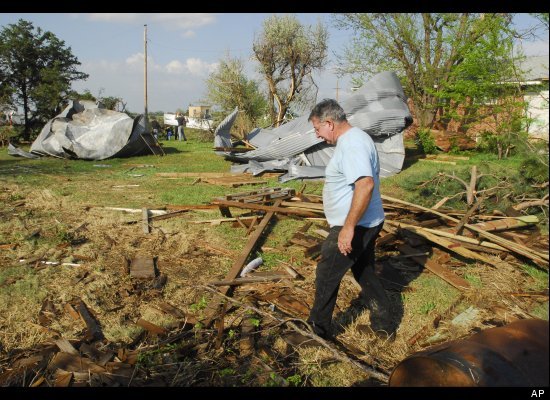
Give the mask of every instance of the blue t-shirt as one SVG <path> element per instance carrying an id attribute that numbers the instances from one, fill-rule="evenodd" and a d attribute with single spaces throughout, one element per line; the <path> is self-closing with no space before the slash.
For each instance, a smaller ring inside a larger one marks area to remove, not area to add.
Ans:
<path id="1" fill-rule="evenodd" d="M 358 222 L 359 226 L 370 227 L 379 225 L 384 219 L 384 212 L 379 187 L 379 163 L 378 154 L 371 137 L 359 128 L 353 127 L 338 138 L 334 153 L 325 170 L 325 183 L 323 191 L 323 200 L 325 215 L 330 226 L 343 226 L 350 209 L 355 186 L 354 182 L 360 177 L 374 177 L 374 187 L 371 200 L 365 212 Z"/>

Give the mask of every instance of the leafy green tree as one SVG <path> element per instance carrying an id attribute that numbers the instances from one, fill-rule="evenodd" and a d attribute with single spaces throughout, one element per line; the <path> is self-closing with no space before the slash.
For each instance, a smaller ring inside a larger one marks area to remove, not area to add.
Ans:
<path id="1" fill-rule="evenodd" d="M 485 53 L 478 52 L 480 41 L 493 40 L 491 44 L 497 47 L 502 44 L 492 38 L 506 36 L 507 30 L 511 23 L 511 16 L 503 14 L 443 13 L 402 13 L 398 14 L 377 13 L 373 14 L 341 14 L 336 16 L 336 26 L 353 30 L 356 34 L 349 46 L 345 49 L 340 66 L 341 72 L 352 73 L 357 83 L 361 83 L 367 76 L 386 70 L 392 70 L 401 76 L 405 91 L 413 100 L 417 119 L 421 128 L 430 127 L 433 122 L 441 100 L 438 91 L 443 87 L 447 87 L 463 76 L 454 72 L 465 60 L 472 60 L 474 56 L 486 67 L 494 68 L 503 66 L 501 60 L 492 58 L 495 54 L 500 56 L 500 51 Z"/>
<path id="2" fill-rule="evenodd" d="M 549 28 L 549 13 L 531 13 L 532 16 L 536 18 L 539 22 L 543 24 L 547 31 Z"/>
<path id="3" fill-rule="evenodd" d="M 2 85 L 10 86 L 11 90 L 1 89 L 0 94 L 10 97 L 11 103 L 22 107 L 25 127 L 23 135 L 27 141 L 30 137 L 32 127 L 42 123 L 59 113 L 70 92 L 71 84 L 74 80 L 86 79 L 88 75 L 77 70 L 77 66 L 81 64 L 71 51 L 71 47 L 65 47 L 65 43 L 49 31 L 44 31 L 40 28 L 35 28 L 31 22 L 20 19 L 17 24 L 9 24 L 0 31 L 0 77 Z"/>
<path id="4" fill-rule="evenodd" d="M 220 60 L 217 70 L 211 73 L 206 81 L 207 89 L 207 96 L 208 100 L 219 107 L 225 117 L 237 107 L 240 112 L 234 125 L 237 131 L 235 136 L 242 137 L 255 127 L 259 125 L 259 121 L 264 117 L 267 109 L 267 100 L 260 90 L 259 85 L 255 80 L 249 79 L 245 76 L 243 63 L 240 59 L 227 56 L 225 59 Z"/>
<path id="5" fill-rule="evenodd" d="M 260 65 L 260 72 L 265 79 L 269 90 L 268 104 L 271 119 L 274 126 L 280 126 L 290 106 L 300 92 L 310 90 L 315 87 L 312 77 L 313 71 L 323 69 L 327 61 L 327 46 L 328 32 L 326 28 L 319 23 L 314 27 L 304 27 L 293 14 L 280 16 L 274 15 L 265 20 L 263 24 L 263 31 L 254 39 L 253 48 L 254 55 Z"/>
<path id="6" fill-rule="evenodd" d="M 69 98 L 76 100 L 83 100 L 92 101 L 96 102 L 97 100 L 95 96 L 91 93 L 89 89 L 85 89 L 83 93 L 79 93 L 75 91 L 73 91 L 69 92 Z"/>
<path id="7" fill-rule="evenodd" d="M 101 96 L 100 101 L 103 105 L 103 107 L 109 110 L 119 111 L 122 112 L 124 111 L 126 107 L 126 103 L 123 102 L 122 98 L 113 96 L 108 96 L 106 97 L 102 97 Z"/>
<path id="8" fill-rule="evenodd" d="M 501 19 L 495 18 L 491 20 L 496 26 L 474 44 L 462 60 L 450 73 L 448 80 L 433 92 L 440 100 L 441 114 L 456 121 L 463 129 L 475 124 L 487 126 L 484 133 L 482 146 L 489 150 L 495 150 L 500 158 L 508 156 L 513 148 L 521 150 L 528 136 L 526 128 L 528 121 L 526 112 L 527 104 L 523 99 L 521 86 L 517 83 L 522 81 L 522 72 L 517 67 L 522 56 L 513 56 L 513 36 Z"/>

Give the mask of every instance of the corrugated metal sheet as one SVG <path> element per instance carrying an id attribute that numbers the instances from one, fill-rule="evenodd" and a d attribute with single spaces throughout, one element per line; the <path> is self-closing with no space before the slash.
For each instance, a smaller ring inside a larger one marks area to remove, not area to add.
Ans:
<path id="1" fill-rule="evenodd" d="M 30 153 L 37 155 L 48 155 L 53 157 L 92 160 L 101 160 L 113 157 L 127 157 L 152 153 L 140 135 L 147 131 L 147 119 L 142 115 L 132 118 L 126 114 L 101 108 L 94 102 L 86 101 L 73 101 L 60 114 L 47 122 L 31 146 Z"/>
<path id="2" fill-rule="evenodd" d="M 403 90 L 397 76 L 392 72 L 384 72 L 375 76 L 352 96 L 341 103 L 350 123 L 366 132 L 373 138 L 380 157 L 382 177 L 393 175 L 401 170 L 405 156 L 402 132 L 412 121 Z M 304 115 L 274 129 L 257 129 L 248 134 L 248 141 L 258 149 L 244 153 L 217 152 L 228 159 L 240 162 L 247 162 L 251 160 L 262 162 L 273 160 L 288 160 L 288 166 L 292 165 L 294 172 L 299 173 L 299 165 L 303 163 L 307 166 L 323 167 L 327 165 L 335 149 L 316 136 L 311 124 L 307 120 L 309 115 Z M 216 132 L 215 145 L 219 147 L 219 143 L 224 143 L 225 148 L 230 141 L 230 135 L 226 124 L 223 132 Z M 255 163 L 255 171 L 259 168 Z M 270 166 L 265 165 L 266 170 Z"/>

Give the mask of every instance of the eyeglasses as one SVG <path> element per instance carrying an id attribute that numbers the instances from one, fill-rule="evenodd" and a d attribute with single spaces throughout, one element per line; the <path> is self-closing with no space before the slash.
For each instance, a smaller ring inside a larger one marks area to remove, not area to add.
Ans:
<path id="1" fill-rule="evenodd" d="M 320 123 L 319 124 L 315 129 L 316 132 L 319 132 L 320 131 L 320 127 L 328 124 L 328 123 L 332 121 L 328 121 L 328 120 Z"/>

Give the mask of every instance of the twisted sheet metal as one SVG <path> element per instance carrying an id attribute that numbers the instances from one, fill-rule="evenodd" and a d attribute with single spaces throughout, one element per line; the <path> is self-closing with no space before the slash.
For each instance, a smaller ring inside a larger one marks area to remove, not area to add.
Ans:
<path id="1" fill-rule="evenodd" d="M 412 121 L 403 90 L 397 76 L 392 72 L 382 72 L 374 77 L 349 98 L 341 103 L 350 123 L 363 130 L 372 137 L 379 154 L 381 167 L 380 177 L 390 176 L 401 171 L 405 155 L 402 132 Z M 313 173 L 317 178 L 319 169 L 303 168 L 298 164 L 304 164 L 308 167 L 325 167 L 334 153 L 334 146 L 326 144 L 322 139 L 317 138 L 311 124 L 308 120 L 308 115 L 304 115 L 274 129 L 256 129 L 248 134 L 248 141 L 257 148 L 246 153 L 216 152 L 231 160 L 241 162 L 256 161 L 261 163 L 276 160 L 288 160 L 287 171 L 292 165 L 292 178 L 309 177 Z M 231 139 L 226 124 L 224 130 L 216 133 L 215 145 L 219 147 L 222 142 L 226 148 Z M 259 170 L 256 163 L 254 169 Z M 265 169 L 270 167 L 266 164 Z"/>

